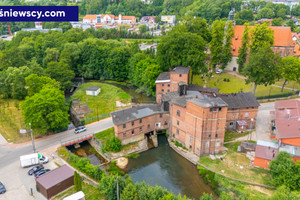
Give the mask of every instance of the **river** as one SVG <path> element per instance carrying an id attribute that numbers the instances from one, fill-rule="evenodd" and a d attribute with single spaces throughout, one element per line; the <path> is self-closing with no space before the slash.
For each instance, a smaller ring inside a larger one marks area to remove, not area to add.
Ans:
<path id="1" fill-rule="evenodd" d="M 149 184 L 153 186 L 158 185 L 178 195 L 178 194 L 185 195 L 190 198 L 197 199 L 204 193 L 211 193 L 216 196 L 212 189 L 207 185 L 199 175 L 196 166 L 194 165 L 178 154 L 169 146 L 167 139 L 165 135 L 158 135 L 158 140 L 159 146 L 142 153 L 140 155 L 138 158 L 133 158 L 129 159 L 129 163 L 124 171 L 131 176 L 133 182 L 139 182 L 144 181 Z"/>

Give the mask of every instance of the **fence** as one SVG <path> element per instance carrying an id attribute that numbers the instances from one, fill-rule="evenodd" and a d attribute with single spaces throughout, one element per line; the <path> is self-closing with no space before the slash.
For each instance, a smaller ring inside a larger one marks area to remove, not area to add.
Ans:
<path id="1" fill-rule="evenodd" d="M 91 139 L 93 137 L 94 133 L 86 135 L 85 135 L 72 139 L 64 141 L 61 141 L 61 145 L 64 146 L 68 146 L 73 144 L 76 143 L 89 139 Z"/>
<path id="2" fill-rule="evenodd" d="M 85 118 L 87 119 L 81 121 L 84 121 L 85 125 L 87 123 L 89 123 L 100 120 L 101 119 L 103 119 L 111 116 L 111 114 L 109 113 L 105 113 L 107 114 L 103 114 L 90 118 Z"/>
<path id="3" fill-rule="evenodd" d="M 283 97 L 287 97 L 295 95 L 298 95 L 300 91 L 292 91 L 294 92 L 290 92 L 278 94 L 274 94 L 270 95 L 262 96 L 257 97 L 257 100 L 267 99 L 278 98 Z"/>

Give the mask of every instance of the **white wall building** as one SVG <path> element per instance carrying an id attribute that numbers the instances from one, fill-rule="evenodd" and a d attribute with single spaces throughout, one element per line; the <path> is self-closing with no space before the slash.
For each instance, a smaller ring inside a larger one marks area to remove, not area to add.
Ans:
<path id="1" fill-rule="evenodd" d="M 162 15 L 161 18 L 162 23 L 163 22 L 167 22 L 169 24 L 175 24 L 176 18 L 176 16 L 174 15 Z"/>
<path id="2" fill-rule="evenodd" d="M 93 86 L 91 86 L 87 88 L 86 91 L 86 95 L 96 96 L 101 92 L 101 88 L 99 87 Z"/>

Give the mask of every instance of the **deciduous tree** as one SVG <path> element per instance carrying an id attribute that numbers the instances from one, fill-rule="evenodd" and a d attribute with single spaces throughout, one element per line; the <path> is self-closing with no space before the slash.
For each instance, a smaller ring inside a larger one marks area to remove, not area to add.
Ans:
<path id="1" fill-rule="evenodd" d="M 244 65 L 246 61 L 248 51 L 249 47 L 250 40 L 249 37 L 249 33 L 248 24 L 245 24 L 245 28 L 243 34 L 242 41 L 242 45 L 239 49 L 238 53 L 239 53 L 237 61 L 239 68 L 239 72 L 241 72 L 243 71 Z"/>

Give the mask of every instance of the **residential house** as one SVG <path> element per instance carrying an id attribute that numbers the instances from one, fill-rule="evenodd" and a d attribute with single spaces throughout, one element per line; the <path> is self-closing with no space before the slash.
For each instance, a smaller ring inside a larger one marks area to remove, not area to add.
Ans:
<path id="1" fill-rule="evenodd" d="M 153 16 L 144 16 L 140 19 L 140 23 L 148 24 L 152 24 L 155 23 L 155 18 L 157 17 Z"/>
<path id="2" fill-rule="evenodd" d="M 83 24 L 88 24 L 93 26 L 97 23 L 101 23 L 101 15 L 87 15 L 83 17 Z"/>
<path id="3" fill-rule="evenodd" d="M 122 16 L 120 13 L 118 17 L 114 16 L 116 15 L 107 14 L 103 14 L 102 16 L 101 14 L 101 23 L 106 24 L 112 25 L 113 24 L 135 24 L 136 22 L 136 17 L 134 16 Z"/>
<path id="4" fill-rule="evenodd" d="M 255 151 L 254 164 L 254 166 L 269 169 L 269 164 L 271 160 L 275 159 L 279 151 L 278 149 L 278 145 L 271 142 L 264 141 L 258 140 L 257 143 Z"/>
<path id="5" fill-rule="evenodd" d="M 162 15 L 161 17 L 161 21 L 164 22 L 168 23 L 169 24 L 175 24 L 176 20 L 176 16 L 174 15 Z"/>
<path id="6" fill-rule="evenodd" d="M 300 33 L 292 33 L 294 44 L 295 42 L 294 55 L 296 57 L 300 57 Z"/>
<path id="7" fill-rule="evenodd" d="M 295 43 L 293 42 L 291 28 L 289 27 L 281 27 L 271 26 L 268 28 L 271 28 L 274 32 L 274 44 L 272 48 L 272 49 L 274 53 L 278 53 L 283 57 L 289 56 L 293 56 L 294 54 Z M 237 59 L 239 54 L 238 52 L 240 47 L 242 46 L 242 39 L 245 26 L 241 25 L 235 25 L 234 28 L 234 36 L 232 40 L 232 56 L 233 54 L 232 61 L 226 66 L 226 70 L 233 71 L 237 71 L 238 69 Z M 254 28 L 254 26 L 249 26 L 249 30 L 250 29 Z"/>

